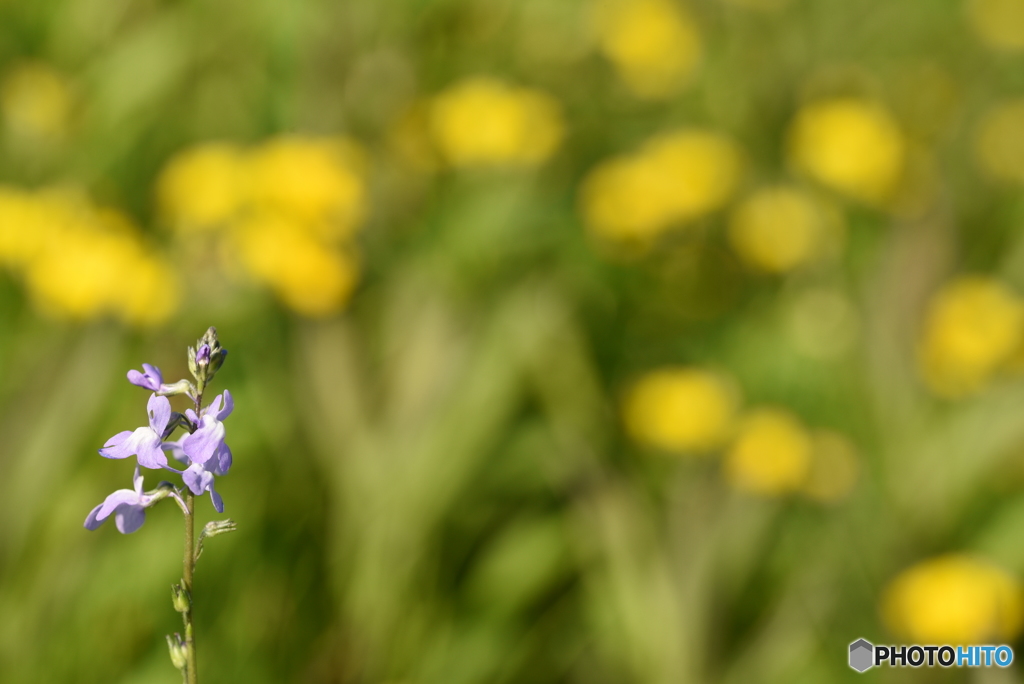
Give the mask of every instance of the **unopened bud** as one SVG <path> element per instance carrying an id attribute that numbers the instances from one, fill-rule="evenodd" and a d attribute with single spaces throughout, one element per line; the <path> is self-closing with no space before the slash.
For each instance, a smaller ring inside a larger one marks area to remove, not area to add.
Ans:
<path id="1" fill-rule="evenodd" d="M 208 522 L 200 533 L 198 538 L 195 557 L 197 561 L 202 554 L 205 539 L 226 533 L 235 531 L 238 525 L 230 519 L 219 521 L 214 521 Z"/>
<path id="2" fill-rule="evenodd" d="M 232 519 L 225 519 L 227 520 L 215 521 L 211 521 L 206 524 L 202 532 L 203 536 L 208 537 L 212 537 L 221 534 L 234 531 L 237 529 L 237 525 Z"/>
<path id="3" fill-rule="evenodd" d="M 196 355 L 196 363 L 198 367 L 202 368 L 209 365 L 211 354 L 209 344 L 202 344 L 198 349 Z"/>
<path id="4" fill-rule="evenodd" d="M 174 633 L 174 635 L 167 635 L 166 638 L 172 663 L 177 670 L 184 670 L 187 664 L 187 652 L 185 644 L 178 633 Z"/>
<path id="5" fill-rule="evenodd" d="M 216 328 L 210 327 L 198 341 L 196 347 L 188 347 L 188 359 L 190 371 L 196 379 L 198 391 L 202 392 L 205 387 L 212 379 L 223 363 L 228 351 L 221 347 L 217 335 Z"/>
<path id="6" fill-rule="evenodd" d="M 180 584 L 172 585 L 172 602 L 175 610 L 180 613 L 185 613 L 189 611 L 191 606 L 191 600 L 188 591 L 183 588 Z"/>

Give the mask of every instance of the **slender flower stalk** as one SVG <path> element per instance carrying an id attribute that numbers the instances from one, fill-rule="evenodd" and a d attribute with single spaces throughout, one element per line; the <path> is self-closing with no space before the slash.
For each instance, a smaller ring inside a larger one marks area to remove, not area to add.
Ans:
<path id="1" fill-rule="evenodd" d="M 196 558 L 194 540 L 194 496 L 189 490 L 185 498 L 185 527 L 182 589 L 187 600 L 182 612 L 185 634 L 186 666 L 184 672 L 186 684 L 197 684 L 198 679 L 197 668 L 197 661 L 191 597 L 192 593 Z"/>
<path id="2" fill-rule="evenodd" d="M 190 489 L 185 492 L 185 520 L 183 574 L 182 587 L 185 595 L 188 599 L 182 612 L 185 634 L 186 666 L 184 672 L 186 684 L 197 684 L 198 679 L 196 650 L 191 601 L 196 560 L 196 548 L 194 540 L 194 495 Z M 195 394 L 195 405 L 194 412 L 197 417 L 201 413 L 202 395 L 202 389 Z M 200 382 L 198 386 L 203 387 L 205 383 Z M 190 437 L 197 433 L 191 432 Z"/>
<path id="3" fill-rule="evenodd" d="M 165 498 L 173 498 L 182 510 L 185 524 L 182 581 L 172 586 L 172 605 L 183 617 L 184 636 L 177 633 L 166 637 L 172 664 L 181 672 L 184 684 L 199 684 L 193 614 L 195 568 L 206 538 L 235 530 L 237 525 L 231 519 L 207 523 L 196 540 L 195 529 L 195 497 L 209 491 L 213 507 L 219 514 L 224 508 L 223 499 L 215 490 L 214 479 L 227 473 L 233 461 L 232 452 L 226 443 L 223 421 L 234 410 L 233 398 L 227 389 L 203 408 L 203 394 L 228 354 L 218 341 L 216 329 L 211 327 L 194 347 L 188 347 L 188 365 L 195 382 L 183 379 L 171 384 L 164 383 L 160 369 L 143 363 L 143 372 L 133 370 L 128 373 L 128 382 L 153 392 L 148 403 L 148 424 L 133 431 L 124 431 L 109 439 L 99 453 L 108 459 L 137 458 L 132 489 L 117 490 L 91 511 L 85 521 L 85 528 L 95 530 L 110 516 L 114 516 L 117 529 L 124 534 L 135 532 L 144 523 L 146 510 Z M 163 481 L 152 491 L 144 492 L 140 468 L 169 470 L 181 476 L 182 486 Z M 173 412 L 167 396 L 187 395 L 194 406 L 183 413 Z M 181 426 L 187 433 L 181 440 L 169 441 L 171 434 Z M 170 466 L 165 451 L 185 467 L 182 471 Z"/>

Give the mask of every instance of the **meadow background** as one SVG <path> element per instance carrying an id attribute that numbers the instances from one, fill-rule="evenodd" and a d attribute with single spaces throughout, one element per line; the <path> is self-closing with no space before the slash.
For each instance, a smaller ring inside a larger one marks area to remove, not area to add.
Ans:
<path id="1" fill-rule="evenodd" d="M 214 324 L 230 355 L 213 388 L 237 399 L 227 429 L 236 464 L 217 484 L 239 532 L 210 541 L 196 573 L 197 637 L 202 682 L 336 682 L 373 684 L 783 682 L 855 682 L 846 646 L 861 636 L 875 643 L 1021 643 L 1024 546 L 1024 0 L 389 0 L 40 0 L 0 2 L 0 679 L 5 683 L 175 683 L 163 636 L 181 628 L 168 588 L 180 578 L 181 520 L 171 503 L 156 507 L 139 533 L 82 529 L 87 511 L 131 478 L 131 465 L 95 454 L 111 434 L 143 424 L 145 394 L 124 378 L 147 361 L 172 381 L 186 374 L 185 347 Z M 1018 664 L 1007 671 L 872 671 L 878 681 L 1013 682 Z M 206 497 L 198 500 L 199 523 L 217 517 Z"/>

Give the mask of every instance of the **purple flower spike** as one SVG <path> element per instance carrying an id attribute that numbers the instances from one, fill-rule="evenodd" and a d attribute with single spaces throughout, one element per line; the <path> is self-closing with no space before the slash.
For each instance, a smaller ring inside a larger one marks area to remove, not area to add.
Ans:
<path id="1" fill-rule="evenodd" d="M 142 365 L 145 372 L 141 373 L 136 370 L 132 370 L 128 371 L 127 377 L 130 383 L 154 392 L 159 391 L 163 383 L 162 373 L 157 367 L 144 363 Z"/>
<path id="2" fill-rule="evenodd" d="M 195 495 L 200 495 L 205 491 L 209 491 L 214 508 L 219 513 L 224 512 L 224 506 L 222 498 L 214 489 L 214 476 L 212 472 L 206 470 L 203 465 L 196 463 L 185 470 L 182 476 L 184 482 Z"/>
<path id="3" fill-rule="evenodd" d="M 99 452 L 104 458 L 121 459 L 136 455 L 140 466 L 152 469 L 165 468 L 168 463 L 162 448 L 162 435 L 169 422 L 171 414 L 171 408 L 169 399 L 153 394 L 148 402 L 149 426 L 137 428 L 134 432 L 124 431 L 110 438 Z"/>
<path id="4" fill-rule="evenodd" d="M 84 527 L 90 530 L 96 530 L 113 512 L 117 529 L 124 534 L 129 534 L 139 529 L 145 521 L 145 509 L 159 498 L 146 495 L 142 492 L 143 478 L 137 465 L 133 479 L 134 483 L 134 490 L 124 489 L 118 490 L 109 495 L 102 504 L 98 505 L 90 512 L 85 521 Z"/>

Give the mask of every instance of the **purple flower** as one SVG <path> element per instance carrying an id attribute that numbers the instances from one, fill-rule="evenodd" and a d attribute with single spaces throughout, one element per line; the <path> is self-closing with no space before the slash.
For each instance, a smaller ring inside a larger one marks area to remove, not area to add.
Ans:
<path id="1" fill-rule="evenodd" d="M 196 363 L 201 366 L 208 365 L 211 357 L 211 350 L 209 344 L 204 343 L 198 348 L 196 355 Z"/>
<path id="2" fill-rule="evenodd" d="M 186 417 L 197 429 L 192 433 L 175 442 L 163 442 L 160 448 L 170 453 L 174 459 L 189 467 L 182 471 L 166 467 L 181 474 L 184 482 L 196 496 L 209 490 L 215 510 L 222 513 L 224 508 L 223 500 L 214 487 L 214 476 L 226 475 L 232 464 L 233 458 L 232 453 L 225 441 L 225 429 L 222 421 L 233 412 L 233 399 L 229 391 L 225 390 L 197 415 L 193 410 L 186 410 Z"/>
<path id="3" fill-rule="evenodd" d="M 205 491 L 209 491 L 214 508 L 219 513 L 224 512 L 224 506 L 222 498 L 214 489 L 214 473 L 205 469 L 203 464 L 195 463 L 182 473 L 182 478 L 184 482 L 195 495 L 200 495 Z"/>
<path id="4" fill-rule="evenodd" d="M 183 379 L 171 384 L 164 383 L 160 369 L 154 366 L 143 363 L 144 374 L 134 370 L 130 370 L 127 375 L 129 382 L 137 386 L 145 388 L 164 396 L 179 394 L 186 394 L 193 398 L 193 389 L 190 383 Z"/>
<path id="5" fill-rule="evenodd" d="M 143 478 L 137 465 L 133 476 L 134 490 L 121 489 L 114 492 L 107 497 L 103 503 L 97 506 L 90 512 L 85 521 L 84 527 L 90 530 L 96 530 L 113 512 L 115 519 L 115 525 L 120 532 L 126 534 L 134 532 L 141 527 L 145 519 L 145 509 L 163 497 L 143 494 Z"/>
<path id="6" fill-rule="evenodd" d="M 233 458 L 231 450 L 226 443 L 222 443 L 210 459 L 205 463 L 192 463 L 181 447 L 181 443 L 185 438 L 176 442 L 164 442 L 161 447 L 171 454 L 174 459 L 188 466 L 183 472 L 169 466 L 165 468 L 181 475 L 184 482 L 195 495 L 200 495 L 205 491 L 209 491 L 215 509 L 219 512 L 223 512 L 224 506 L 221 496 L 214 490 L 214 476 L 221 476 L 226 474 L 231 467 Z"/>
<path id="7" fill-rule="evenodd" d="M 167 398 L 153 394 L 148 402 L 149 426 L 137 428 L 134 432 L 124 431 L 110 438 L 99 452 L 103 457 L 121 459 L 136 455 L 140 466 L 152 469 L 167 467 L 167 459 L 161 448 L 163 435 L 171 416 L 171 406 Z"/>
<path id="8" fill-rule="evenodd" d="M 205 465 L 210 465 L 209 471 L 218 476 L 226 475 L 233 462 L 233 456 L 231 451 L 227 444 L 223 443 L 213 456 Z M 165 441 L 160 447 L 167 452 L 176 460 L 185 466 L 191 465 L 190 459 L 184 452 L 181 446 L 183 439 L 176 441 Z M 169 467 L 167 469 L 176 472 L 181 472 Z"/>
<path id="9" fill-rule="evenodd" d="M 183 438 L 180 443 L 181 450 L 193 464 L 204 464 L 218 454 L 218 461 L 223 460 L 221 453 L 226 448 L 225 439 L 225 429 L 222 422 L 233 411 L 233 400 L 229 391 L 225 390 L 222 395 L 218 395 L 202 412 L 202 416 L 196 416 L 195 412 L 190 410 L 186 412 L 186 417 L 199 427 L 193 433 Z M 231 459 L 230 450 L 227 450 L 227 465 L 230 466 Z"/>
<path id="10" fill-rule="evenodd" d="M 156 392 L 160 390 L 163 383 L 162 373 L 157 367 L 144 363 L 142 364 L 145 374 L 135 370 L 128 371 L 127 377 L 130 383 L 143 388 Z"/>

